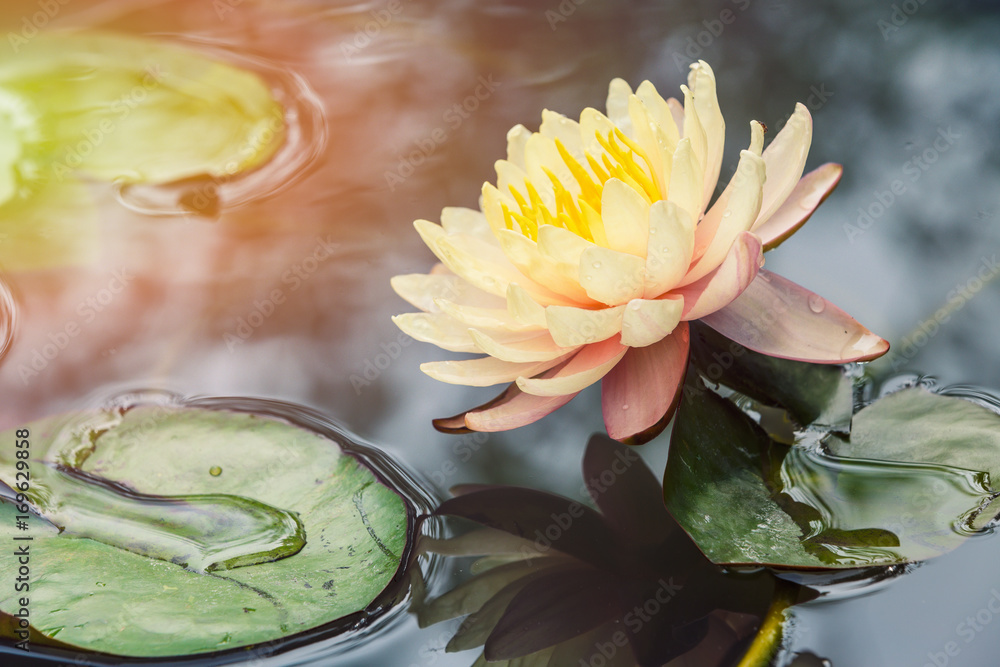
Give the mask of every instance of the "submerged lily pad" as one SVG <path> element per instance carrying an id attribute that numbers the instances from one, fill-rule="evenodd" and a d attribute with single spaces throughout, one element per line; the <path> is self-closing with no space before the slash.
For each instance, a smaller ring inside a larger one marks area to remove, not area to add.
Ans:
<path id="1" fill-rule="evenodd" d="M 158 40 L 94 31 L 46 32 L 15 46 L 16 56 L 0 60 L 0 262 L 7 271 L 29 270 L 89 262 L 95 252 L 99 223 L 90 195 L 78 180 L 81 176 L 118 183 L 159 185 L 193 178 L 228 179 L 261 166 L 271 158 L 285 140 L 285 111 L 260 75 L 229 65 L 194 49 Z"/>
<path id="2" fill-rule="evenodd" d="M 832 455 L 798 445 L 790 447 L 773 441 L 752 419 L 723 397 L 688 385 L 676 419 L 664 481 L 665 500 L 670 511 L 710 559 L 719 564 L 764 564 L 796 568 L 846 568 L 923 560 L 952 550 L 993 514 L 988 508 L 996 497 L 984 470 L 989 451 L 996 462 L 1000 417 L 970 402 L 926 393 L 889 397 L 858 413 L 850 442 L 830 435 Z M 942 443 L 949 445 L 950 457 L 943 456 Z M 953 434 L 942 442 L 943 429 Z"/>
<path id="3" fill-rule="evenodd" d="M 387 486 L 359 459 L 322 435 L 274 418 L 226 410 L 171 406 L 140 406 L 104 419 L 83 419 L 84 428 L 66 428 L 59 419 L 23 426 L 29 433 L 31 483 L 26 494 L 39 515 L 31 514 L 27 531 L 16 530 L 18 509 L 11 501 L 0 503 L 0 539 L 29 536 L 31 580 L 29 593 L 31 627 L 45 636 L 81 649 L 134 657 L 175 656 L 217 651 L 281 639 L 364 612 L 400 577 L 409 552 L 412 509 L 401 495 Z M 0 452 L 0 480 L 16 489 L 16 460 L 11 446 Z M 0 594 L 0 611 L 13 615 L 19 608 L 18 596 L 10 586 Z M 2 559 L 3 576 L 14 581 L 14 559 Z M 14 430 L 0 436 L 6 444 L 15 442 Z"/>

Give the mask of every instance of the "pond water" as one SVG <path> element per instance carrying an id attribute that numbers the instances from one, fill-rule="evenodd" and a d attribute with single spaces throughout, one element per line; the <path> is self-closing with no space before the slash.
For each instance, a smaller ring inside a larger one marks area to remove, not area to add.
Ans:
<path id="1" fill-rule="evenodd" d="M 491 397 L 494 391 L 441 384 L 418 372 L 419 363 L 448 357 L 437 348 L 403 339 L 389 317 L 409 309 L 388 287 L 392 275 L 426 271 L 434 260 L 411 226 L 414 219 L 438 220 L 442 206 L 476 206 L 482 182 L 494 179 L 493 162 L 504 155 L 506 131 L 519 122 L 535 130 L 545 107 L 575 117 L 584 106 L 603 108 L 609 79 L 652 80 L 663 93 L 676 91 L 694 58 L 707 59 L 717 74 L 720 104 L 728 124 L 723 181 L 733 172 L 752 118 L 777 132 L 799 101 L 809 106 L 816 126 L 807 170 L 831 160 L 846 167 L 841 185 L 794 238 L 767 256 L 768 267 L 822 295 L 892 342 L 893 352 L 870 367 L 881 378 L 905 372 L 929 374 L 942 383 L 1000 388 L 1000 263 L 1000 42 L 1000 2 L 724 0 L 715 2 L 398 0 L 363 2 L 312 0 L 76 0 L 45 3 L 13 0 L 0 7 L 3 35 L 82 27 L 171 40 L 261 74 L 286 108 L 288 140 L 269 165 L 242 178 L 194 181 L 159 189 L 86 181 L 88 211 L 67 209 L 59 243 L 76 248 L 77 261 L 4 273 L 16 328 L 5 317 L 0 348 L 9 345 L 0 373 L 0 429 L 49 415 L 99 406 L 123 391 L 157 388 L 188 396 L 257 396 L 307 405 L 385 450 L 440 494 L 458 482 L 517 484 L 580 499 L 579 464 L 588 436 L 604 429 L 594 388 L 546 420 L 510 433 L 449 436 L 433 430 L 430 419 L 458 413 Z M 791 647 L 849 667 L 931 664 L 951 641 L 959 648 L 947 665 L 994 665 L 1000 645 L 990 604 L 999 596 L 998 541 L 987 534 L 867 594 L 835 596 L 796 609 Z M 444 654 L 448 627 L 418 628 L 413 616 L 400 614 L 334 660 L 336 665 L 469 665 L 476 653 Z M 639 450 L 655 472 L 664 470 L 668 441 L 665 434 Z M 273 664 L 331 664 L 306 651 L 275 660 Z M 437 585 L 464 574 L 454 566 Z M 5 43 L 0 60 L 16 57 Z"/>

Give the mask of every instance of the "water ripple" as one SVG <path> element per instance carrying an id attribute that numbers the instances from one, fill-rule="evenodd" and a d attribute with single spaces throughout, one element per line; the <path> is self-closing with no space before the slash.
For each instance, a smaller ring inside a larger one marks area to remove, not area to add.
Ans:
<path id="1" fill-rule="evenodd" d="M 268 162 L 249 172 L 220 177 L 202 177 L 159 185 L 116 183 L 115 192 L 118 202 L 129 209 L 145 215 L 157 217 L 176 217 L 196 215 L 215 218 L 220 208 L 235 209 L 278 194 L 305 176 L 324 152 L 327 142 L 327 125 L 321 99 L 302 75 L 277 62 L 236 52 L 216 41 L 184 35 L 167 34 L 163 36 L 185 44 L 216 58 L 257 73 L 270 84 L 277 101 L 284 110 L 285 140 Z"/>

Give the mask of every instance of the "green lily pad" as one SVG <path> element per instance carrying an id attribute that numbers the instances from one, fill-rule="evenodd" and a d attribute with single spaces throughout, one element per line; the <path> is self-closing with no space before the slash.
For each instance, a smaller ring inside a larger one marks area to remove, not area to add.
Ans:
<path id="1" fill-rule="evenodd" d="M 801 446 L 790 447 L 773 441 L 756 423 L 727 400 L 705 389 L 688 386 L 677 415 L 664 480 L 665 501 L 670 511 L 708 557 L 718 564 L 763 564 L 792 568 L 848 568 L 923 560 L 952 550 L 979 526 L 984 509 L 994 498 L 987 474 L 972 466 L 980 461 L 964 459 L 958 452 L 985 431 L 969 432 L 948 463 L 934 462 L 929 446 L 937 424 L 935 416 L 927 419 L 927 437 L 910 437 L 887 428 L 879 430 L 861 423 L 868 458 L 831 455 Z M 1000 419 L 995 415 L 978 426 L 996 434 Z M 905 448 L 910 454 L 899 460 L 878 460 Z M 931 396 L 936 401 L 958 400 Z"/>
<path id="2" fill-rule="evenodd" d="M 1000 415 L 967 399 L 933 393 L 923 388 L 916 387 L 902 390 L 889 395 L 863 409 L 855 416 L 849 439 L 830 437 L 826 443 L 831 452 L 840 456 L 932 464 L 988 472 L 990 485 L 995 488 L 1000 476 Z M 919 513 L 938 505 L 944 492 L 939 484 L 926 488 L 921 502 L 902 518 L 909 520 L 911 514 Z M 973 521 L 973 527 L 979 529 L 994 518 L 998 510 L 992 504 L 982 508 Z"/>
<path id="3" fill-rule="evenodd" d="M 28 596 L 31 628 L 44 636 L 80 649 L 134 657 L 180 656 L 224 650 L 281 639 L 360 614 L 383 603 L 387 589 L 398 580 L 410 550 L 410 507 L 401 495 L 381 482 L 367 466 L 326 437 L 275 418 L 225 410 L 174 406 L 138 406 L 124 412 L 73 418 L 68 429 L 64 419 L 50 419 L 23 427 L 28 432 L 30 481 L 25 494 L 33 506 L 26 530 L 17 530 L 17 519 L 25 513 L 10 501 L 0 503 L 0 540 L 30 547 L 30 592 L 15 593 L 12 585 L 0 593 L 0 612 L 15 616 L 21 606 L 19 596 Z M 17 490 L 17 431 L 1 435 L 0 480 Z M 14 558 L 0 559 L 0 572 L 12 582 L 17 575 Z M 31 541 L 11 541 L 29 535 Z"/>
<path id="4" fill-rule="evenodd" d="M 192 50 L 151 39 L 133 37 L 107 32 L 44 32 L 0 64 L 0 90 L 30 102 L 37 114 L 37 131 L 48 146 L 51 165 L 47 175 L 61 182 L 71 172 L 79 171 L 97 179 L 163 183 L 199 175 L 228 176 L 262 164 L 273 154 L 284 138 L 283 111 L 260 76 L 223 63 Z"/>

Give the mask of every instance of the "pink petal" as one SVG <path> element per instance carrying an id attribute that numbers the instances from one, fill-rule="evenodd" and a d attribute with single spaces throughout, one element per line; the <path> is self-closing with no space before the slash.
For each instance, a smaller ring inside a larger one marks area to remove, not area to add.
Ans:
<path id="1" fill-rule="evenodd" d="M 571 358 L 563 368 L 549 378 L 537 378 L 519 377 L 516 382 L 523 392 L 540 396 L 563 396 L 571 393 L 575 393 L 600 380 L 620 361 L 629 348 L 621 344 L 621 338 L 617 335 L 603 341 L 583 346 L 578 353 Z"/>
<path id="2" fill-rule="evenodd" d="M 433 420 L 434 428 L 447 433 L 464 433 L 472 431 L 493 432 L 509 430 L 530 424 L 553 412 L 567 403 L 575 397 L 576 393 L 552 397 L 541 397 L 523 393 L 515 383 L 511 383 L 503 393 L 485 404 L 454 417 Z M 537 377 L 546 378 L 553 377 L 565 367 L 565 363 L 543 373 Z"/>
<path id="3" fill-rule="evenodd" d="M 737 298 L 755 278 L 763 261 L 762 241 L 752 232 L 742 232 L 737 237 L 723 263 L 714 271 L 692 284 L 673 290 L 668 294 L 682 296 L 684 300 L 683 320 L 693 320 L 701 318 L 722 308 Z"/>
<path id="4" fill-rule="evenodd" d="M 844 168 L 836 163 L 826 163 L 801 178 L 787 199 L 769 219 L 756 226 L 753 231 L 759 235 L 764 243 L 764 250 L 774 249 L 801 227 L 809 218 L 817 207 L 826 199 L 839 182 Z"/>
<path id="5" fill-rule="evenodd" d="M 602 411 L 609 437 L 630 444 L 640 444 L 656 436 L 666 426 L 677 404 L 687 365 L 689 345 L 689 332 L 687 322 L 682 322 L 669 336 L 650 346 L 630 349 L 623 358 L 602 380 Z"/>
<path id="6" fill-rule="evenodd" d="M 775 357 L 818 363 L 845 363 L 870 360 L 879 357 L 889 349 L 889 343 L 864 327 L 842 310 L 810 291 L 778 275 L 762 269 L 742 295 L 724 308 L 701 319 L 721 334 L 755 351 Z"/>

